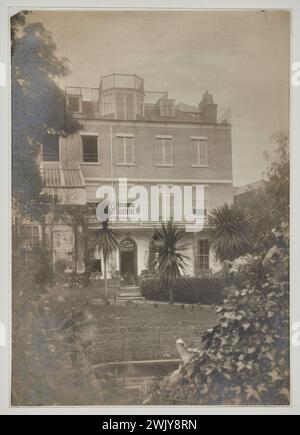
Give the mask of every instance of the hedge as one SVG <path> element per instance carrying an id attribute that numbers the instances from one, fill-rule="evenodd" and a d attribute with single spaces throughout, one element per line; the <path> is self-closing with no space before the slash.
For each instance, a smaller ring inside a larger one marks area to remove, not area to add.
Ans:
<path id="1" fill-rule="evenodd" d="M 232 284 L 228 278 L 220 278 L 211 277 L 207 278 L 183 278 L 175 283 L 173 287 L 174 297 L 175 302 L 184 303 L 199 303 L 205 305 L 222 304 L 224 299 L 223 294 L 224 288 Z M 153 278 L 144 278 L 140 284 L 140 289 L 141 293 L 147 300 L 164 301 L 168 301 L 169 297 L 168 290 L 159 279 Z"/>

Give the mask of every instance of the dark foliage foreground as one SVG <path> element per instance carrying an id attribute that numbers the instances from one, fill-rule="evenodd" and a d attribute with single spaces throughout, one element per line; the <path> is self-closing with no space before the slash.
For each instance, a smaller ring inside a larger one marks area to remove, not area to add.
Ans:
<path id="1" fill-rule="evenodd" d="M 207 278 L 182 278 L 174 283 L 172 287 L 174 296 L 174 301 L 180 303 L 191 303 L 195 304 L 199 303 L 205 305 L 222 304 L 224 296 L 223 291 L 226 286 L 230 285 L 232 281 L 226 278 L 211 277 Z M 140 289 L 143 296 L 148 300 L 167 301 L 169 300 L 169 292 L 164 282 L 156 278 L 146 278 L 141 281 Z"/>
<path id="2" fill-rule="evenodd" d="M 12 395 L 11 399 L 14 406 L 37 406 L 98 405 L 102 403 L 102 390 L 90 364 L 86 357 L 87 350 L 94 342 L 95 338 L 94 319 L 87 306 L 87 298 L 72 289 L 50 288 L 43 285 L 46 277 L 43 273 L 32 273 L 35 268 L 39 270 L 38 258 L 32 265 L 32 270 L 25 270 L 23 262 L 18 253 L 14 253 L 13 260 L 14 267 L 13 282 L 13 334 Z"/>
<path id="3" fill-rule="evenodd" d="M 219 319 L 218 325 L 203 336 L 203 350 L 187 365 L 181 367 L 162 382 L 159 389 L 151 398 L 152 403 L 173 404 L 228 405 L 288 405 L 290 400 L 289 380 L 289 243 L 287 227 L 281 227 L 280 231 L 273 232 L 272 236 L 275 240 L 274 246 L 252 264 L 259 272 L 261 277 L 258 281 L 255 269 L 248 275 L 253 277 L 246 286 L 240 289 L 236 288 L 230 292 L 223 306 L 218 309 Z"/>

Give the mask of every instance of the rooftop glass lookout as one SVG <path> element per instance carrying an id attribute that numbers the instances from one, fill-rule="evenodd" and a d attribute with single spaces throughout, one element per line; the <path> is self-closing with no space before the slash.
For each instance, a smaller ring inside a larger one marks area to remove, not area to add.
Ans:
<path id="1" fill-rule="evenodd" d="M 221 109 L 213 102 L 213 96 L 206 91 L 203 95 L 202 100 L 198 106 L 191 106 L 181 103 L 176 105 L 174 99 L 170 99 L 167 92 L 149 91 L 145 91 L 144 86 L 144 80 L 135 74 L 131 75 L 127 74 L 112 74 L 101 77 L 99 88 L 75 87 L 66 87 L 66 101 L 68 109 L 76 115 L 87 119 L 138 120 L 164 121 L 203 123 L 230 123 L 230 109 Z"/>
<path id="2" fill-rule="evenodd" d="M 138 91 L 144 93 L 144 80 L 136 75 L 120 74 L 112 74 L 107 76 L 102 77 L 100 83 L 100 93 L 108 90 L 117 89 L 122 89 L 133 90 Z"/>

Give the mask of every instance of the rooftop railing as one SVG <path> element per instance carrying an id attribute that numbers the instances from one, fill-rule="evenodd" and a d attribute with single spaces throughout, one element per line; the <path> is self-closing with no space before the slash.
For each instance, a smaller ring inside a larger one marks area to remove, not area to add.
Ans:
<path id="1" fill-rule="evenodd" d="M 144 82 L 143 79 L 135 75 L 119 74 L 110 74 L 112 75 L 105 76 L 101 78 L 100 89 L 103 91 L 110 89 L 116 88 L 129 89 L 133 89 L 141 91 L 143 91 Z"/>
<path id="2" fill-rule="evenodd" d="M 99 90 L 98 88 L 80 87 L 71 87 L 69 86 L 65 88 L 65 91 L 66 95 L 71 96 L 77 96 L 81 97 L 82 101 L 87 101 L 94 102 L 98 101 L 99 97 Z"/>
<path id="3" fill-rule="evenodd" d="M 66 87 L 65 91 L 69 108 L 73 105 L 77 110 L 73 110 L 74 113 L 84 114 L 81 102 L 88 102 L 99 103 L 99 109 L 98 116 L 108 119 L 133 120 L 143 118 L 147 110 L 150 110 L 156 107 L 160 99 L 168 98 L 168 92 L 147 91 L 143 92 L 143 99 L 139 102 L 132 104 L 128 102 L 120 103 L 110 102 L 112 103 L 101 102 L 101 90 L 110 89 L 110 86 L 121 88 L 138 89 L 139 86 L 143 86 L 143 80 L 136 76 L 119 75 L 115 74 L 107 77 L 102 77 L 101 88 L 75 87 Z M 197 118 L 201 121 L 202 112 L 195 106 L 189 106 L 181 103 L 175 106 L 176 110 L 185 114 L 189 114 L 191 118 Z M 231 109 L 218 107 L 217 120 L 217 124 L 231 124 Z M 75 102 L 71 101 L 70 97 L 77 97 L 81 97 Z"/>

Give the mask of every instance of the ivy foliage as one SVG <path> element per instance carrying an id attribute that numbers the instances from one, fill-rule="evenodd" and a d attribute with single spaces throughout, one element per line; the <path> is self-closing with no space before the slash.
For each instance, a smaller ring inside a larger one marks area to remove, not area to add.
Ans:
<path id="1" fill-rule="evenodd" d="M 223 305 L 218 308 L 218 325 L 203 336 L 203 344 L 201 352 L 188 365 L 184 366 L 164 380 L 157 397 L 162 403 L 175 404 L 228 405 L 289 405 L 289 240 L 288 227 L 284 225 L 272 235 L 276 240 L 273 247 L 260 257 L 260 264 L 256 259 L 256 267 L 264 271 L 259 285 L 256 278 L 240 289 L 232 289 Z"/>

